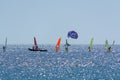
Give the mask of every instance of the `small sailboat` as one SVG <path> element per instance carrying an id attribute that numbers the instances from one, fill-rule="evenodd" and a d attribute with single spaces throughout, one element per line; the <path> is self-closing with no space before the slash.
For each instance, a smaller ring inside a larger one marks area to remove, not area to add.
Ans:
<path id="1" fill-rule="evenodd" d="M 5 44 L 3 47 L 3 52 L 5 52 L 7 47 L 7 39 L 6 37 Z"/>
<path id="2" fill-rule="evenodd" d="M 35 36 L 34 39 L 34 44 L 31 50 L 31 48 L 28 48 L 28 50 L 32 51 L 36 51 L 47 52 L 47 50 L 45 49 L 39 49 L 37 43 Z"/>
<path id="3" fill-rule="evenodd" d="M 56 52 L 58 52 L 60 47 L 61 42 L 61 38 L 59 38 L 55 47 Z"/>
<path id="4" fill-rule="evenodd" d="M 94 39 L 92 38 L 90 41 L 90 46 L 88 48 L 89 53 L 92 49 Z"/>

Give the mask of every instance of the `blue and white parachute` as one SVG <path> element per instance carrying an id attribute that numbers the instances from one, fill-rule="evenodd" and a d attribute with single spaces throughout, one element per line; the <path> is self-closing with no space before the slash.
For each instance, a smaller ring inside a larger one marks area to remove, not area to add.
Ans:
<path id="1" fill-rule="evenodd" d="M 74 31 L 69 31 L 67 37 L 68 35 L 68 39 L 69 38 L 77 39 L 78 37 L 78 33 Z"/>

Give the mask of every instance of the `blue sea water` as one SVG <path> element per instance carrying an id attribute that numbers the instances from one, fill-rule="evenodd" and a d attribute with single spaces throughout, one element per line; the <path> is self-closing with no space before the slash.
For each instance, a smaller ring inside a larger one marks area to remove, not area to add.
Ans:
<path id="1" fill-rule="evenodd" d="M 53 45 L 45 45 L 39 46 L 48 49 L 48 52 L 34 52 L 28 51 L 28 48 L 32 47 L 32 45 L 9 45 L 7 48 L 6 52 L 3 52 L 2 50 L 2 46 L 0 46 L 1 47 L 0 52 L 0 80 L 120 80 L 120 46 L 118 45 L 117 45 L 113 47 L 113 51 L 109 53 L 104 50 L 104 46 L 102 45 L 95 45 L 92 51 L 93 52 L 88 52 L 87 47 L 89 46 L 85 45 L 74 45 L 69 47 L 69 51 L 68 53 L 66 52 L 65 51 L 63 46 L 61 46 L 60 51 L 56 53 Z"/>

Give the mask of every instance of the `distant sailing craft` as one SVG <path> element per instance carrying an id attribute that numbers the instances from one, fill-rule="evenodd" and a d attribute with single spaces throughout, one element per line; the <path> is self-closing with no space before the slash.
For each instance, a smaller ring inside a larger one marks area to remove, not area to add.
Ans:
<path id="1" fill-rule="evenodd" d="M 58 52 L 60 47 L 61 42 L 61 38 L 59 38 L 55 47 L 56 52 Z"/>
<path id="2" fill-rule="evenodd" d="M 91 38 L 89 47 L 88 48 L 89 53 L 91 50 L 92 50 L 94 38 Z"/>
<path id="3" fill-rule="evenodd" d="M 78 34 L 76 31 L 72 30 L 70 32 L 69 30 L 66 36 L 67 38 L 65 43 L 64 46 L 65 51 L 68 52 L 69 50 L 69 46 L 70 46 L 72 45 L 68 43 L 69 38 L 70 39 L 74 39 L 77 40 L 79 35 Z M 39 48 L 37 42 L 36 37 L 34 37 L 34 44 L 32 48 L 28 48 L 29 51 L 34 51 L 47 52 L 48 50 L 47 49 L 43 49 Z M 113 50 L 112 49 L 115 44 L 115 41 L 113 41 L 113 43 L 109 45 L 108 40 L 106 40 L 104 44 L 105 50 L 107 52 L 112 52 Z M 60 49 L 61 42 L 61 38 L 58 38 L 57 42 L 54 48 L 54 49 L 57 53 Z M 87 49 L 90 53 L 93 49 L 93 46 L 94 38 L 91 38 L 89 45 Z M 4 51 L 2 52 L 5 52 L 7 47 L 7 38 L 6 36 L 5 43 L 2 50 Z"/>
<path id="4" fill-rule="evenodd" d="M 114 47 L 115 41 L 113 41 L 113 43 L 110 47 L 107 39 L 105 42 L 105 49 L 107 52 L 111 52 L 112 50 L 113 45 Z"/>
<path id="5" fill-rule="evenodd" d="M 36 51 L 47 52 L 47 50 L 45 49 L 39 49 L 37 43 L 35 36 L 34 39 L 34 44 L 31 50 L 31 48 L 28 48 L 28 50 L 32 51 Z"/>
<path id="6" fill-rule="evenodd" d="M 65 51 L 68 52 L 68 47 L 71 46 L 68 42 L 66 38 L 66 42 L 64 46 L 65 47 Z"/>
<path id="7" fill-rule="evenodd" d="M 5 52 L 7 47 L 7 39 L 6 37 L 5 44 L 3 47 L 3 52 Z"/>

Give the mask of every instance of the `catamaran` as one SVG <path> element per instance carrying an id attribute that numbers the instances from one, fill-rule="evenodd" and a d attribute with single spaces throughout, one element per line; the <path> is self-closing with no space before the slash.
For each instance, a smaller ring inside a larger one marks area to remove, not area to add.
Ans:
<path id="1" fill-rule="evenodd" d="M 42 49 L 38 48 L 37 42 L 35 36 L 34 39 L 34 44 L 32 48 L 33 49 L 29 48 L 27 49 L 31 51 L 36 51 L 47 52 L 47 50 L 46 49 Z"/>

